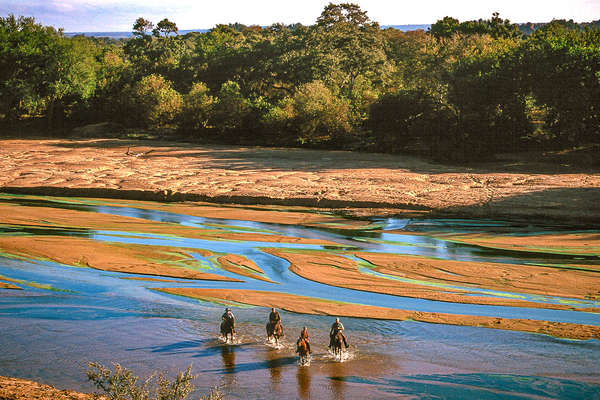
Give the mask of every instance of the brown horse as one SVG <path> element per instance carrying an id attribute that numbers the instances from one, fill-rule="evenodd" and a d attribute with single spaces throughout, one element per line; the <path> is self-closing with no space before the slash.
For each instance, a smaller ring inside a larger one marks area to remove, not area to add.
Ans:
<path id="1" fill-rule="evenodd" d="M 225 338 L 225 342 L 228 343 L 229 341 L 229 335 L 231 338 L 231 342 L 233 342 L 234 338 L 234 328 L 232 324 L 228 321 L 227 320 L 223 320 L 220 326 L 220 328 L 221 336 Z"/>
<path id="2" fill-rule="evenodd" d="M 276 321 L 275 323 L 271 322 L 267 323 L 266 325 L 267 339 L 269 339 L 274 338 L 276 347 L 278 344 L 278 340 L 282 337 L 284 336 L 283 329 L 281 323 L 281 321 Z"/>
<path id="3" fill-rule="evenodd" d="M 341 357 L 343 353 L 343 349 L 344 343 L 343 336 L 341 331 L 339 331 L 334 335 L 333 340 L 333 344 L 332 349 L 335 356 Z"/>
<path id="4" fill-rule="evenodd" d="M 305 339 L 304 338 L 300 338 L 297 343 L 297 345 L 296 352 L 299 354 L 300 358 L 300 363 L 301 365 L 305 365 L 308 363 L 309 359 L 309 354 L 310 354 L 308 345 Z"/>

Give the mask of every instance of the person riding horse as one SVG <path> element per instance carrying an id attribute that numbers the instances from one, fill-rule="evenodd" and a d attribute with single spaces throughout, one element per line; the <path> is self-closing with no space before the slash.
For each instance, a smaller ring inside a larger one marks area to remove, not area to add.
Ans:
<path id="1" fill-rule="evenodd" d="M 330 331 L 330 339 L 329 348 L 331 348 L 332 347 L 334 343 L 334 339 L 338 332 L 341 334 L 345 347 L 347 348 L 349 347 L 347 343 L 346 339 L 343 333 L 344 328 L 343 324 L 339 321 L 339 318 L 336 318 L 336 320 L 332 325 Z"/>
<path id="2" fill-rule="evenodd" d="M 281 322 L 281 318 L 279 314 L 274 307 L 273 309 L 272 307 L 269 317 L 269 322 L 274 325 L 275 324 L 278 322 Z"/>
<path id="3" fill-rule="evenodd" d="M 267 334 L 267 339 L 274 337 L 276 344 L 280 337 L 284 336 L 283 329 L 281 322 L 281 318 L 279 314 L 273 307 L 269 316 L 269 321 L 266 326 Z"/>
<path id="4" fill-rule="evenodd" d="M 304 341 L 306 344 L 309 355 L 311 353 L 308 330 L 306 326 L 304 326 L 297 341 L 297 347 L 301 341 Z"/>
<path id="5" fill-rule="evenodd" d="M 226 309 L 223 315 L 222 316 L 222 320 L 226 322 L 231 326 L 232 330 L 236 329 L 235 328 L 235 318 L 233 314 L 229 308 L 226 308 Z"/>

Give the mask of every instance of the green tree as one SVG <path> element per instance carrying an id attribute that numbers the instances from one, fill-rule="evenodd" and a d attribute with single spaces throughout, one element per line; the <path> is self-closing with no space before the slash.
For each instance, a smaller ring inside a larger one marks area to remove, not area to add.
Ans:
<path id="1" fill-rule="evenodd" d="M 523 90 L 531 94 L 536 104 L 547 109 L 545 120 L 545 127 L 548 133 L 554 137 L 553 142 L 557 145 L 563 146 L 578 143 L 598 143 L 600 139 L 600 77 L 600 29 L 590 29 L 583 31 L 570 29 L 560 22 L 556 22 L 539 29 L 522 44 L 516 57 L 516 67 L 521 75 Z"/>
<path id="2" fill-rule="evenodd" d="M 517 24 L 513 24 L 507 19 L 500 18 L 499 13 L 494 11 L 491 19 L 485 20 L 480 19 L 476 21 L 467 21 L 460 23 L 457 19 L 447 16 L 433 24 L 428 33 L 438 38 L 448 38 L 456 34 L 473 35 L 482 35 L 487 34 L 495 38 L 503 38 L 516 39 L 523 36 Z"/>
<path id="3" fill-rule="evenodd" d="M 173 127 L 181 111 L 183 104 L 182 97 L 172 86 L 170 82 L 166 80 L 160 75 L 153 74 L 144 77 L 137 83 L 126 94 L 129 105 L 130 114 L 136 118 L 132 121 L 134 126 L 138 126 L 155 129 L 158 128 Z"/>
<path id="4" fill-rule="evenodd" d="M 218 98 L 214 107 L 213 118 L 211 123 L 221 134 L 229 134 L 221 137 L 230 142 L 237 142 L 238 137 L 232 134 L 236 132 L 239 134 L 243 127 L 243 122 L 250 110 L 250 102 L 245 98 L 241 92 L 240 86 L 237 82 L 227 81 L 222 86 L 218 94 Z"/>
<path id="5" fill-rule="evenodd" d="M 328 83 L 332 87 L 341 87 L 349 99 L 358 76 L 363 76 L 376 84 L 380 82 L 385 70 L 386 57 L 381 32 L 377 23 L 370 20 L 367 15 L 358 5 L 349 3 L 334 4 L 330 3 L 323 11 L 312 30 L 308 44 L 310 48 L 308 59 L 314 71 L 314 78 Z"/>
<path id="6" fill-rule="evenodd" d="M 297 139 L 299 143 L 304 144 L 318 145 L 338 141 L 343 142 L 346 135 L 351 131 L 350 114 L 350 108 L 348 101 L 334 95 L 323 82 L 315 81 L 300 86 L 292 98 L 292 103 L 294 118 L 293 125 L 298 134 Z"/>
<path id="7" fill-rule="evenodd" d="M 149 32 L 153 30 L 153 26 L 154 26 L 152 22 L 143 18 L 144 17 L 139 17 L 135 22 L 133 26 L 133 35 L 139 38 L 147 36 Z"/>
<path id="8" fill-rule="evenodd" d="M 209 120 L 211 120 L 216 101 L 214 97 L 210 95 L 208 87 L 203 82 L 196 82 L 188 93 L 183 97 L 183 129 L 189 131 L 193 131 L 197 132 L 205 130 L 209 128 Z"/>
<path id="9" fill-rule="evenodd" d="M 54 126 L 55 119 L 62 123 L 65 112 L 77 102 L 86 101 L 94 92 L 97 66 L 95 58 L 96 47 L 87 39 L 80 37 L 71 39 L 63 37 L 62 32 L 50 27 L 44 27 L 36 23 L 34 19 L 10 15 L 5 18 L 0 18 L 0 109 L 5 118 L 13 121 L 25 113 L 45 113 L 48 118 L 49 126 Z"/>
<path id="10" fill-rule="evenodd" d="M 175 23 L 170 21 L 166 18 L 157 23 L 156 28 L 152 31 L 154 36 L 159 37 L 163 34 L 165 38 L 172 34 L 176 34 L 178 33 L 178 29 Z M 135 30 L 135 25 L 134 28 Z"/>

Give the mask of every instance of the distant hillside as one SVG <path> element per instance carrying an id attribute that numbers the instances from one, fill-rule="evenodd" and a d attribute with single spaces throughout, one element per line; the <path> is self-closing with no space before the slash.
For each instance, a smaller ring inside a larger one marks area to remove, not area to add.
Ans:
<path id="1" fill-rule="evenodd" d="M 382 29 L 393 28 L 402 31 L 406 31 L 423 30 L 427 31 L 431 26 L 431 24 L 409 24 L 407 25 L 382 25 L 381 27 Z"/>
<path id="2" fill-rule="evenodd" d="M 132 32 L 66 32 L 65 36 L 71 37 L 79 35 L 90 37 L 96 37 L 100 38 L 103 37 L 113 39 L 121 39 L 128 38 L 133 36 Z M 179 33 L 183 35 L 184 34 L 192 32 L 206 32 L 210 29 L 193 29 L 191 30 L 180 30 Z"/>
<path id="3" fill-rule="evenodd" d="M 115 39 L 124 39 L 129 38 L 133 36 L 132 32 L 66 32 L 65 36 L 71 37 L 79 35 L 90 37 L 104 38 Z M 422 29 L 427 30 L 430 28 L 431 24 L 411 24 L 409 25 L 383 25 L 381 29 L 392 28 L 397 29 L 403 31 L 410 31 Z M 185 35 L 186 33 L 195 32 L 206 32 L 211 29 L 192 29 L 190 30 L 179 30 L 179 34 Z"/>

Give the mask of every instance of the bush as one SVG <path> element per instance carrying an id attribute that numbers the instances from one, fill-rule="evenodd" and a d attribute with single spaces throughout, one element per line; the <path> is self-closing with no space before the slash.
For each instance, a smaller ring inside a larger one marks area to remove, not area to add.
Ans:
<path id="1" fill-rule="evenodd" d="M 250 105 L 248 100 L 242 95 L 240 87 L 237 82 L 227 81 L 221 87 L 218 95 L 218 99 L 214 107 L 212 123 L 216 129 L 222 133 L 229 133 L 241 130 L 243 126 L 243 122 L 245 118 L 250 111 Z M 230 141 L 236 139 L 229 137 Z"/>
<path id="2" fill-rule="evenodd" d="M 342 136 L 351 132 L 350 113 L 350 107 L 348 101 L 342 98 L 336 96 L 320 81 L 314 81 L 300 86 L 292 98 L 292 106 L 294 114 L 293 128 L 298 132 L 298 141 L 302 144 L 321 144 L 337 140 Z"/>
<path id="3" fill-rule="evenodd" d="M 144 77 L 132 87 L 128 97 L 130 103 L 133 108 L 133 115 L 137 116 L 134 125 L 154 129 L 158 128 L 171 127 L 175 122 L 181 111 L 183 105 L 183 101 L 181 96 L 172 86 L 170 82 L 166 80 L 160 75 L 154 74 Z"/>
<path id="4" fill-rule="evenodd" d="M 209 89 L 203 82 L 194 83 L 188 94 L 183 97 L 183 111 L 182 115 L 183 129 L 187 131 L 201 131 L 209 127 L 209 121 L 211 118 L 214 111 L 216 100 L 213 96 L 209 95 Z"/>
<path id="5" fill-rule="evenodd" d="M 191 381 L 196 378 L 191 373 L 191 366 L 189 366 L 185 372 L 179 372 L 173 380 L 168 379 L 164 372 L 159 374 L 153 373 L 141 383 L 138 377 L 133 374 L 133 372 L 123 367 L 118 363 L 114 363 L 114 372 L 98 363 L 90 362 L 89 368 L 86 372 L 89 380 L 92 381 L 97 388 L 102 390 L 110 400 L 184 400 L 195 389 Z M 219 400 L 223 398 L 223 395 L 218 388 L 213 388 L 205 400 Z"/>

